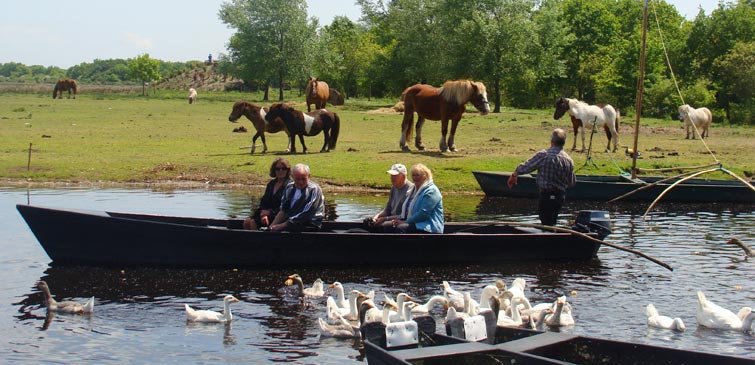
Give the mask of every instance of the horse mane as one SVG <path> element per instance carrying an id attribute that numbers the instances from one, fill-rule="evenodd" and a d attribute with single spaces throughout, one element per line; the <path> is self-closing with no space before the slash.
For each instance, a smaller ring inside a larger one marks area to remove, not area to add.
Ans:
<path id="1" fill-rule="evenodd" d="M 450 81 L 446 81 L 440 89 L 439 92 L 444 101 L 455 104 L 460 105 L 464 104 L 477 94 L 481 94 L 486 92 L 484 84 L 480 82 L 475 82 L 468 80 L 452 80 Z"/>

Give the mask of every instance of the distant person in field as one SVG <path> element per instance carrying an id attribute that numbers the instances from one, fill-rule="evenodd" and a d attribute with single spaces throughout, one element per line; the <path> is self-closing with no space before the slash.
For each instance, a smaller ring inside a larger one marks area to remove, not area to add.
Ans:
<path id="1" fill-rule="evenodd" d="M 283 194 L 279 211 L 269 229 L 274 232 L 281 231 L 299 232 L 312 231 L 320 231 L 324 214 L 324 197 L 320 186 L 310 180 L 310 169 L 307 165 L 299 163 L 295 165 L 292 170 L 293 182 L 288 184 Z"/>
<path id="2" fill-rule="evenodd" d="M 283 194 L 287 187 L 291 182 L 291 166 L 288 160 L 281 158 L 277 158 L 272 163 L 269 170 L 269 176 L 273 178 L 267 184 L 265 190 L 258 207 L 253 213 L 251 217 L 246 218 L 244 222 L 244 229 L 251 230 L 256 230 L 262 227 L 268 227 L 274 220 L 280 209 Z"/>
<path id="3" fill-rule="evenodd" d="M 576 179 L 572 158 L 562 149 L 567 139 L 563 129 L 557 128 L 552 131 L 550 148 L 539 151 L 531 158 L 517 167 L 508 180 L 508 188 L 513 188 L 517 183 L 518 175 L 529 173 L 536 170 L 538 171 L 536 182 L 539 189 L 539 197 L 538 212 L 540 220 L 543 225 L 554 226 L 557 222 L 559 212 L 564 202 L 567 188 L 575 185 Z"/>

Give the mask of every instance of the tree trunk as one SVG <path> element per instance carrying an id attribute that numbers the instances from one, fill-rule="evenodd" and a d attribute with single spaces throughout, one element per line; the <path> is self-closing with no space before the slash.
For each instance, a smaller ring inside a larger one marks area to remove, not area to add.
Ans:
<path id="1" fill-rule="evenodd" d="M 284 100 L 283 93 L 284 86 L 283 81 L 283 69 L 279 70 L 279 76 L 278 74 L 279 80 L 279 101 L 283 101 Z"/>
<path id="2" fill-rule="evenodd" d="M 266 81 L 264 84 L 264 90 L 263 101 L 269 101 L 269 91 L 270 85 L 269 81 Z"/>

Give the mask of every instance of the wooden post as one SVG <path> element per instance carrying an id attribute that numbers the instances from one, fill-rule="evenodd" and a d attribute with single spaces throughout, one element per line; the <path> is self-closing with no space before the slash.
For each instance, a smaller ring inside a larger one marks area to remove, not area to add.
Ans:
<path id="1" fill-rule="evenodd" d="M 638 144 L 638 139 L 640 124 L 640 119 L 641 115 L 645 72 L 647 27 L 648 19 L 648 0 L 645 0 L 643 10 L 642 37 L 640 56 L 640 65 L 639 74 L 637 82 L 637 89 L 635 110 L 636 116 L 633 146 L 634 154 L 633 154 L 631 174 L 632 179 L 637 179 L 636 162 L 637 156 L 639 155 Z"/>
<path id="2" fill-rule="evenodd" d="M 32 143 L 30 143 L 29 146 L 28 152 L 27 167 L 27 171 L 30 171 L 30 163 L 32 148 Z"/>

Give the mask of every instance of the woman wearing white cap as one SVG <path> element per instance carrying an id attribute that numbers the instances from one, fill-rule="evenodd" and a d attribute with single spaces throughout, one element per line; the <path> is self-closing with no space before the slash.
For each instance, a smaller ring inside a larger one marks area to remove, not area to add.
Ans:
<path id="1" fill-rule="evenodd" d="M 375 215 L 370 223 L 370 228 L 381 231 L 383 227 L 392 227 L 392 220 L 400 217 L 402 206 L 414 184 L 407 180 L 407 168 L 402 164 L 398 163 L 392 165 L 390 169 L 386 172 L 390 174 L 392 186 L 387 204 L 384 209 Z"/>

